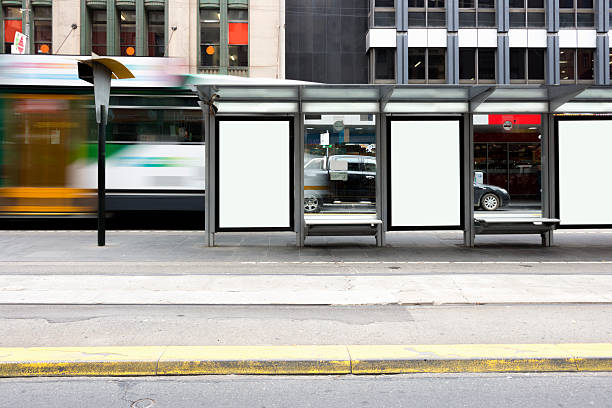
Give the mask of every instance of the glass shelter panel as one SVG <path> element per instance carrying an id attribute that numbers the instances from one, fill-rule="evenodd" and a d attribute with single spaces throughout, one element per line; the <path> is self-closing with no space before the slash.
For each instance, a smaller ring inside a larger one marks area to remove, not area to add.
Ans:
<path id="1" fill-rule="evenodd" d="M 474 115 L 474 200 L 475 214 L 479 216 L 500 214 L 506 212 L 520 213 L 526 216 L 540 216 L 542 183 L 541 178 L 541 115 L 537 114 Z"/>
<path id="2" fill-rule="evenodd" d="M 376 127 L 374 115 L 309 115 L 305 115 L 304 178 L 304 213 L 323 213 L 346 214 L 365 213 L 372 214 L 376 213 Z"/>

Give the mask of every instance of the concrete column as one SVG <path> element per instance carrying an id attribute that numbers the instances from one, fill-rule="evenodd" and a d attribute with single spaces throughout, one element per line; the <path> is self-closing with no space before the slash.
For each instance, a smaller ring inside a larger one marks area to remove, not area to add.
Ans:
<path id="1" fill-rule="evenodd" d="M 145 9 L 144 4 L 144 0 L 136 0 L 136 56 L 145 56 L 148 54 L 147 49 L 147 23 Z"/>
<path id="2" fill-rule="evenodd" d="M 547 31 L 550 33 L 559 31 L 559 0 L 546 0 L 545 5 L 546 23 Z"/>
<path id="3" fill-rule="evenodd" d="M 458 0 L 447 0 L 446 4 L 447 8 L 447 30 L 450 32 L 458 32 L 459 16 Z"/>
<path id="4" fill-rule="evenodd" d="M 408 0 L 396 0 L 396 27 L 397 31 L 407 31 L 408 27 Z M 452 1 L 454 0 L 449 0 Z"/>
<path id="5" fill-rule="evenodd" d="M 52 8 L 52 51 L 55 55 L 62 42 L 64 43 L 59 51 L 60 54 L 76 55 L 81 54 L 80 47 L 81 29 L 74 30 L 71 28 L 72 24 L 77 24 L 77 26 L 86 25 L 87 18 L 85 9 L 85 17 L 83 17 L 82 7 L 84 3 L 79 0 L 54 0 Z"/>
<path id="6" fill-rule="evenodd" d="M 106 19 L 107 25 L 106 29 L 107 49 L 107 55 L 112 56 L 120 55 L 119 40 L 119 19 L 116 7 L 116 0 L 107 0 Z"/>
<path id="7" fill-rule="evenodd" d="M 189 13 L 187 16 L 183 16 L 183 21 L 186 21 L 188 25 L 187 52 L 181 56 L 188 61 L 189 67 L 189 73 L 195 74 L 197 73 L 199 49 L 199 0 L 188 0 L 188 7 Z"/>
<path id="8" fill-rule="evenodd" d="M 188 17 L 190 12 L 190 0 L 168 0 L 168 26 L 167 31 L 171 34 L 170 27 L 176 26 L 177 30 L 169 37 L 167 48 L 167 56 L 172 57 L 179 57 L 183 58 L 185 65 L 189 66 L 187 72 L 192 73 L 192 67 L 188 57 L 190 53 L 190 25 L 191 19 Z"/>
<path id="9" fill-rule="evenodd" d="M 608 0 L 594 0 L 595 18 L 595 27 L 598 33 L 607 33 L 609 29 L 609 21 L 608 4 Z"/>
<path id="10" fill-rule="evenodd" d="M 609 38 L 607 33 L 598 33 L 596 39 L 596 50 L 594 60 L 595 58 L 595 83 L 599 85 L 610 85 L 609 55 L 610 53 L 609 46 Z"/>
<path id="11" fill-rule="evenodd" d="M 219 74 L 227 74 L 228 70 L 229 61 L 228 38 L 229 37 L 228 30 L 228 11 L 227 13 L 228 5 L 228 0 L 220 0 L 220 51 L 220 61 Z"/>
<path id="12" fill-rule="evenodd" d="M 91 39 L 91 25 L 90 16 L 86 6 L 86 0 L 80 0 L 80 20 L 79 39 L 80 55 L 86 55 L 90 53 L 91 47 L 90 41 Z M 54 14 L 58 7 L 54 7 Z M 55 15 L 53 15 L 54 20 L 55 22 Z M 54 51 L 56 48 L 54 45 Z"/>
<path id="13" fill-rule="evenodd" d="M 447 38 L 447 84 L 459 84 L 459 55 L 458 38 L 457 33 L 448 33 Z"/>
<path id="14" fill-rule="evenodd" d="M 496 71 L 497 84 L 510 84 L 510 75 L 509 52 L 509 38 L 507 33 L 499 33 L 497 40 L 497 51 L 496 57 L 497 59 Z"/>
<path id="15" fill-rule="evenodd" d="M 560 71 L 559 62 L 560 58 L 559 43 L 559 38 L 557 34 L 549 34 L 547 38 L 546 66 L 546 84 L 552 85 L 556 85 L 560 84 Z"/>
<path id="16" fill-rule="evenodd" d="M 497 0 L 496 5 L 496 15 L 498 32 L 507 32 L 509 28 L 509 0 Z"/>
<path id="17" fill-rule="evenodd" d="M 404 84 L 408 83 L 408 58 L 407 37 L 406 33 L 398 33 L 397 37 L 396 48 L 396 82 L 399 84 Z"/>
<path id="18" fill-rule="evenodd" d="M 254 77 L 280 78 L 280 67 L 285 46 L 284 41 L 280 41 L 281 31 L 285 31 L 281 24 L 281 6 L 282 1 L 276 0 L 250 0 L 249 5 L 249 76 Z"/>

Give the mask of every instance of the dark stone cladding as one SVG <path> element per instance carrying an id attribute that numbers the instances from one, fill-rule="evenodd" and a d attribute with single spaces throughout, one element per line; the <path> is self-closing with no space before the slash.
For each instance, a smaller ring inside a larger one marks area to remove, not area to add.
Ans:
<path id="1" fill-rule="evenodd" d="M 291 79 L 334 84 L 368 84 L 368 59 L 365 39 L 368 28 L 368 0 L 286 0 L 286 36 L 285 43 L 286 49 L 285 66 L 286 78 Z"/>

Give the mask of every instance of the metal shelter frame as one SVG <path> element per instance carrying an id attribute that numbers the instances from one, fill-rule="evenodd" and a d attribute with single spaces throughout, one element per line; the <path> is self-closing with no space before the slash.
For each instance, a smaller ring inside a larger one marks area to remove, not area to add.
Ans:
<path id="1" fill-rule="evenodd" d="M 208 246 L 214 246 L 216 218 L 215 198 L 218 190 L 215 184 L 216 148 L 215 124 L 219 117 L 240 116 L 246 119 L 256 117 L 292 117 L 294 126 L 294 222 L 297 246 L 303 246 L 305 238 L 304 199 L 304 114 L 370 114 L 376 117 L 377 172 L 376 177 L 376 217 L 383 222 L 377 225 L 376 239 L 378 247 L 385 245 L 385 232 L 389 230 L 387 213 L 389 192 L 387 186 L 387 122 L 389 118 L 413 116 L 426 117 L 454 116 L 463 118 L 463 167 L 462 188 L 464 245 L 473 247 L 476 233 L 474 225 L 473 190 L 474 155 L 473 146 L 473 114 L 542 114 L 542 218 L 553 218 L 557 216 L 556 189 L 556 150 L 554 132 L 554 114 L 612 114 L 612 87 L 580 84 L 570 85 L 341 85 L 301 83 L 297 81 L 242 81 L 234 82 L 207 77 L 200 80 L 191 81 L 192 90 L 197 93 L 204 114 L 206 147 L 205 178 L 205 224 Z M 553 241 L 553 230 L 541 232 L 543 245 L 550 246 Z"/>

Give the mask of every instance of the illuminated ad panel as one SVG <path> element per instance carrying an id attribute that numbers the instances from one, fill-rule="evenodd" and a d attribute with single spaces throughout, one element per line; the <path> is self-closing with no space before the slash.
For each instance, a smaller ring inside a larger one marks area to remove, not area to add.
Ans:
<path id="1" fill-rule="evenodd" d="M 461 185 L 460 120 L 402 121 L 391 121 L 390 152 L 390 185 L 391 227 L 452 227 L 461 225 Z"/>
<path id="2" fill-rule="evenodd" d="M 241 229 L 258 228 L 285 229 L 291 226 L 290 155 L 290 121 L 238 121 L 220 120 L 218 138 L 218 203 L 219 227 Z"/>
<path id="3" fill-rule="evenodd" d="M 562 225 L 612 225 L 612 190 L 610 180 L 612 180 L 612 120 L 560 120 L 558 124 L 559 180 L 558 191 L 560 220 Z"/>

